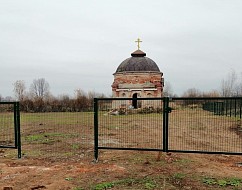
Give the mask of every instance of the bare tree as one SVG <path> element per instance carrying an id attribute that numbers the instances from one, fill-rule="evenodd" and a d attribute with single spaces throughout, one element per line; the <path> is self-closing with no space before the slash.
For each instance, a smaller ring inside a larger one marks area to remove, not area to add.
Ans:
<path id="1" fill-rule="evenodd" d="M 49 87 L 49 83 L 43 78 L 39 78 L 41 79 L 34 79 L 33 82 L 30 87 L 30 92 L 33 94 L 34 98 L 38 98 L 43 99 L 43 98 L 48 96 L 50 94 Z"/>
<path id="2" fill-rule="evenodd" d="M 229 97 L 234 96 L 236 95 L 235 88 L 236 90 L 237 75 L 235 71 L 233 70 L 232 69 L 230 73 L 228 73 L 227 78 L 222 80 L 221 95 L 225 97 Z"/>
<path id="3" fill-rule="evenodd" d="M 219 92 L 215 90 L 212 90 L 208 92 L 203 92 L 202 95 L 204 97 L 220 97 L 220 93 Z"/>
<path id="4" fill-rule="evenodd" d="M 195 88 L 191 88 L 187 90 L 186 90 L 183 95 L 183 97 L 200 97 L 201 96 L 201 92 L 197 89 Z"/>
<path id="5" fill-rule="evenodd" d="M 13 89 L 16 99 L 19 101 L 23 101 L 25 95 L 25 91 L 26 87 L 25 86 L 25 82 L 22 80 L 17 80 L 13 85 L 14 87 L 14 91 Z"/>
<path id="6" fill-rule="evenodd" d="M 170 82 L 166 81 L 164 87 L 163 96 L 168 97 L 172 97 L 173 95 L 173 90 L 171 85 Z"/>
<path id="7" fill-rule="evenodd" d="M 234 93 L 235 96 L 242 96 L 242 73 L 240 73 L 240 77 L 235 86 Z"/>
<path id="8" fill-rule="evenodd" d="M 4 99 L 4 101 L 13 101 L 14 99 L 10 96 L 6 96 Z"/>
<path id="9" fill-rule="evenodd" d="M 89 102 L 86 94 L 83 90 L 79 89 L 78 89 L 76 90 L 75 91 L 76 96 L 75 105 L 75 110 L 77 111 L 81 111 L 88 108 L 89 106 Z"/>
<path id="10" fill-rule="evenodd" d="M 105 94 L 101 93 L 99 93 L 92 91 L 88 91 L 87 96 L 89 100 L 93 100 L 95 98 L 105 98 L 106 97 Z"/>
<path id="11" fill-rule="evenodd" d="M 74 90 L 75 97 L 77 98 L 81 97 L 86 96 L 86 93 L 81 89 L 78 89 Z"/>

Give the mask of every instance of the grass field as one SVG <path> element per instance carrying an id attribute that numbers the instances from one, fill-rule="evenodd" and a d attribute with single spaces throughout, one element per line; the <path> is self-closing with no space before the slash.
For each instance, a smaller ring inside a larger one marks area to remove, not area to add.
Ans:
<path id="1" fill-rule="evenodd" d="M 73 157 L 80 154 L 84 151 L 88 149 L 93 148 L 93 113 L 87 112 L 75 112 L 71 113 L 67 112 L 60 113 L 23 113 L 21 116 L 21 123 L 22 137 L 23 151 L 26 156 L 34 156 L 34 154 L 41 155 L 46 158 L 54 157 L 55 159 L 59 158 L 62 159 L 66 158 Z M 26 149 L 23 148 L 26 146 Z"/>

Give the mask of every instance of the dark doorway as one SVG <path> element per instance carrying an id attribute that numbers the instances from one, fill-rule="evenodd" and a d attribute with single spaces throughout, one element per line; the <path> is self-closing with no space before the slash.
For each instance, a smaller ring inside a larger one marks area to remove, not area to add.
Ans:
<path id="1" fill-rule="evenodd" d="M 134 93 L 133 96 L 134 100 L 132 100 L 132 105 L 134 109 L 137 109 L 137 93 Z"/>

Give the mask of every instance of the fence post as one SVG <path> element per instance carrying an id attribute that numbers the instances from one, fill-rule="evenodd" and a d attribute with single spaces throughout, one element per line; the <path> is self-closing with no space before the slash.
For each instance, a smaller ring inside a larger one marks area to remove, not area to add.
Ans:
<path id="1" fill-rule="evenodd" d="M 98 99 L 96 98 L 94 98 L 94 158 L 97 163 L 98 160 Z"/>
<path id="2" fill-rule="evenodd" d="M 17 119 L 16 117 L 17 123 L 17 145 L 18 147 L 17 146 L 18 152 L 18 158 L 21 158 L 22 153 L 21 152 L 21 138 L 20 123 L 20 113 L 19 102 L 17 102 L 16 105 L 16 113 L 17 113 L 16 115 Z"/>
<path id="3" fill-rule="evenodd" d="M 163 152 L 168 152 L 168 116 L 171 110 L 169 106 L 169 97 L 164 97 L 163 100 Z"/>
<path id="4" fill-rule="evenodd" d="M 19 102 L 14 102 L 14 127 L 15 143 L 15 148 L 17 149 L 18 153 L 18 158 L 21 158 L 21 139 L 20 124 L 20 117 Z"/>

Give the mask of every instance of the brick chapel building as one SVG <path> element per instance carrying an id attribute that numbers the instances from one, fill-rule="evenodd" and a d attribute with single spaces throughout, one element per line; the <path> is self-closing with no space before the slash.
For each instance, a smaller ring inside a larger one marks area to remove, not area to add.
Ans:
<path id="1" fill-rule="evenodd" d="M 147 57 L 145 53 L 139 49 L 140 38 L 138 41 L 138 49 L 132 53 L 130 58 L 125 59 L 118 67 L 116 71 L 113 75 L 114 75 L 114 80 L 112 86 L 112 98 L 141 98 L 162 97 L 163 95 L 163 89 L 164 83 L 163 74 L 160 70 L 156 63 L 151 59 Z M 143 100 L 141 105 L 137 103 L 137 100 L 130 101 L 126 102 L 126 104 L 121 106 L 128 106 L 132 105 L 134 109 L 141 107 L 148 106 Z"/>

